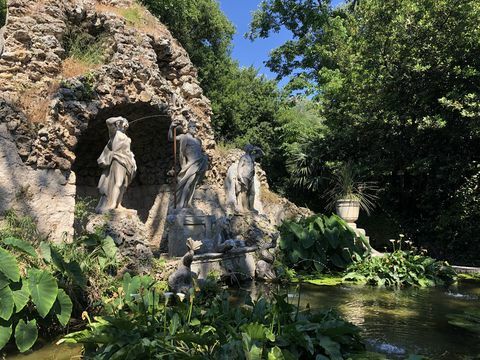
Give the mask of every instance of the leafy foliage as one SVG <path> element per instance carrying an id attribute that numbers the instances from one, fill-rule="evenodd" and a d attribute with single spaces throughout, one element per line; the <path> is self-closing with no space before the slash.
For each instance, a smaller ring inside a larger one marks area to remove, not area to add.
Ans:
<path id="1" fill-rule="evenodd" d="M 58 288 L 58 282 L 49 271 L 31 266 L 26 275 L 20 275 L 17 259 L 10 251 L 0 247 L 0 270 L 0 318 L 4 320 L 0 324 L 0 350 L 8 343 L 14 330 L 15 343 L 21 352 L 29 350 L 36 342 L 38 335 L 37 321 L 34 317 L 45 318 L 53 314 L 58 317 L 62 325 L 66 325 L 69 321 L 72 309 L 70 297 L 62 290 Z M 9 237 L 10 240 L 7 245 L 18 244 L 23 241 Z M 33 258 L 38 258 L 36 254 L 26 254 Z M 57 302 L 60 306 L 54 306 Z"/>
<path id="2" fill-rule="evenodd" d="M 386 253 L 381 256 L 372 256 L 367 258 L 362 261 L 355 262 L 347 268 L 347 273 L 344 277 L 345 280 L 360 282 L 376 286 L 382 286 L 396 288 L 411 286 L 416 286 L 421 287 L 448 284 L 454 282 L 456 278 L 456 273 L 452 267 L 445 262 L 439 261 L 419 253 L 413 248 L 406 250 L 401 250 L 402 241 L 398 240 L 399 248 L 390 253 Z"/>
<path id="3" fill-rule="evenodd" d="M 93 322 L 89 320 L 88 329 L 67 335 L 62 341 L 85 344 L 85 358 L 106 359 L 114 357 L 118 359 L 139 358 L 183 358 L 190 357 L 196 359 L 277 359 L 322 358 L 343 359 L 349 351 L 362 349 L 358 334 L 359 330 L 351 324 L 344 321 L 331 311 L 315 313 L 308 310 L 302 311 L 286 301 L 286 296 L 275 296 L 270 303 L 264 297 L 255 302 L 248 300 L 246 305 L 241 307 L 229 303 L 227 293 L 209 299 L 209 307 L 197 302 L 193 291 L 185 302 L 171 299 L 172 294 L 168 293 L 161 294 L 154 290 L 155 284 L 151 278 L 125 275 L 123 282 L 123 290 L 119 288 L 118 297 L 106 300 L 106 309 L 110 311 L 106 316 L 98 317 Z"/>
<path id="4" fill-rule="evenodd" d="M 363 236 L 359 236 L 348 226 L 346 222 L 339 217 L 335 215 L 328 217 L 324 215 L 316 215 L 299 221 L 285 221 L 280 228 L 280 232 L 281 236 L 279 245 L 281 250 L 282 262 L 288 266 L 311 273 L 324 271 L 326 269 L 332 270 L 335 269 L 340 270 L 345 268 L 356 259 L 360 259 L 368 253 L 370 248 L 366 240 Z"/>
<path id="5" fill-rule="evenodd" d="M 70 57 L 87 65 L 91 66 L 103 64 L 105 60 L 105 46 L 106 38 L 102 35 L 94 36 L 82 29 L 78 28 L 72 28 L 66 35 L 64 41 L 64 46 L 66 51 L 67 57 Z"/>
<path id="6" fill-rule="evenodd" d="M 250 34 L 252 38 L 265 37 L 283 27 L 291 31 L 294 37 L 273 51 L 268 64 L 280 77 L 291 76 L 291 89 L 300 89 L 313 94 L 313 98 L 320 104 L 325 130 L 305 142 L 298 153 L 301 157 L 297 169 L 307 169 L 317 179 L 332 170 L 332 164 L 349 161 L 357 163 L 362 176 L 385 186 L 380 202 L 384 209 L 406 228 L 409 235 L 436 252 L 434 256 L 456 258 L 463 262 L 478 263 L 478 240 L 473 220 L 479 216 L 477 176 L 479 152 L 477 144 L 480 136 L 479 126 L 480 40 L 478 25 L 480 18 L 480 4 L 475 0 L 453 2 L 446 0 L 407 0 L 397 1 L 363 0 L 347 6 L 332 7 L 329 1 L 318 2 L 299 0 L 265 0 L 253 17 Z M 317 189 L 303 188 L 310 191 L 311 206 L 323 206 L 317 194 L 322 194 L 327 186 L 320 182 Z"/>
<path id="7" fill-rule="evenodd" d="M 6 226 L 0 229 L 0 350 L 9 343 L 13 336 L 18 349 L 22 352 L 26 351 L 34 345 L 38 336 L 57 335 L 69 322 L 72 314 L 80 314 L 81 310 L 92 305 L 115 284 L 114 274 L 120 264 L 117 258 L 117 248 L 112 239 L 101 234 L 81 237 L 68 244 L 53 245 L 40 238 L 33 221 L 26 217 L 21 217 L 10 211 L 6 215 Z M 19 238 L 24 235 L 25 239 Z"/>
<path id="8" fill-rule="evenodd" d="M 7 0 L 0 0 L 0 28 L 4 26 L 6 24 L 7 14 Z"/>

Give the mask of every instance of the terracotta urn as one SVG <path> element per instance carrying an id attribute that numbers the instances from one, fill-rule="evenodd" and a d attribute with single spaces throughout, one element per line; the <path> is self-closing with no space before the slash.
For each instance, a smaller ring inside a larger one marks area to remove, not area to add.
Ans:
<path id="1" fill-rule="evenodd" d="M 360 201 L 353 199 L 339 199 L 336 203 L 336 211 L 337 215 L 344 219 L 348 223 L 355 223 L 359 217 L 360 207 Z"/>

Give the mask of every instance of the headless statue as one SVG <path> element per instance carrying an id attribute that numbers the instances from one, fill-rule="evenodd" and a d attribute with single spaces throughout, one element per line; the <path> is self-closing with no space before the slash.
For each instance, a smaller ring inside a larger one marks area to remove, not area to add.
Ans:
<path id="1" fill-rule="evenodd" d="M 259 210 L 257 205 L 259 201 L 258 184 L 255 173 L 255 160 L 264 155 L 263 151 L 258 147 L 249 144 L 244 147 L 245 153 L 240 159 L 240 160 L 231 165 L 227 173 L 227 177 L 225 183 L 227 195 L 227 205 L 233 206 L 236 212 L 241 213 L 248 211 L 252 211 L 256 212 Z"/>
<path id="2" fill-rule="evenodd" d="M 131 140 L 125 133 L 129 125 L 127 119 L 120 117 L 114 117 L 106 120 L 110 139 L 97 161 L 100 167 L 104 169 L 99 182 L 98 187 L 101 197 L 100 201 L 96 208 L 96 213 L 104 213 L 114 209 L 124 209 L 121 204 L 125 192 L 135 175 L 137 168 L 134 156 L 130 148 Z"/>
<path id="3" fill-rule="evenodd" d="M 176 189 L 177 205 L 178 208 L 188 208 L 192 207 L 192 201 L 196 186 L 202 181 L 208 168 L 208 156 L 203 152 L 201 140 L 196 137 L 197 129 L 195 122 L 190 121 L 188 125 L 188 132 L 179 134 L 176 138 L 179 143 L 179 154 L 180 170 L 177 177 L 177 185 Z M 172 122 L 169 133 L 169 139 L 173 142 L 173 129 L 179 127 L 179 122 Z"/>

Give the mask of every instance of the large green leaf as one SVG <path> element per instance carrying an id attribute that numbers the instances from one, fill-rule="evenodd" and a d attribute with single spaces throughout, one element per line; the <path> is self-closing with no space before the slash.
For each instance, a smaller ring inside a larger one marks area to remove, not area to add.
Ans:
<path id="1" fill-rule="evenodd" d="M 4 288 L 4 287 L 9 285 L 12 282 L 4 275 L 2 274 L 4 273 L 0 273 L 0 289 Z"/>
<path id="2" fill-rule="evenodd" d="M 45 242 L 41 242 L 39 247 L 41 255 L 43 258 L 47 263 L 51 263 L 52 261 L 51 252 L 51 248 L 49 244 Z"/>
<path id="3" fill-rule="evenodd" d="M 0 350 L 8 343 L 11 337 L 13 331 L 12 324 L 10 323 L 4 323 L 0 320 Z"/>
<path id="4" fill-rule="evenodd" d="M 0 318 L 8 321 L 13 313 L 14 305 L 13 293 L 9 286 L 7 286 L 1 289 L 0 290 Z"/>
<path id="5" fill-rule="evenodd" d="M 65 271 L 68 276 L 74 283 L 80 287 L 85 288 L 87 284 L 87 280 L 79 264 L 75 261 L 70 261 L 72 262 L 64 263 L 64 265 Z"/>
<path id="6" fill-rule="evenodd" d="M 24 308 L 28 302 L 30 298 L 30 293 L 28 285 L 26 281 L 22 281 L 21 283 L 17 285 L 17 288 L 13 288 L 13 298 L 15 305 L 15 312 L 18 313 Z"/>
<path id="7" fill-rule="evenodd" d="M 69 322 L 71 315 L 73 306 L 70 298 L 63 289 L 59 289 L 56 302 L 55 301 L 54 311 L 61 325 L 65 326 Z"/>
<path id="8" fill-rule="evenodd" d="M 330 229 L 332 228 L 326 228 L 325 231 L 325 235 L 331 247 L 335 249 L 338 247 L 339 243 L 339 230 L 336 228 Z"/>
<path id="9" fill-rule="evenodd" d="M 17 238 L 11 237 L 9 237 L 3 240 L 4 244 L 12 247 L 22 252 L 35 258 L 37 257 L 37 255 L 33 246 L 29 243 L 23 240 Z"/>
<path id="10" fill-rule="evenodd" d="M 30 349 L 35 343 L 38 337 L 38 331 L 37 327 L 36 320 L 34 319 L 26 323 L 22 318 L 18 323 L 15 329 L 15 341 L 18 348 L 20 352 L 24 352 Z"/>
<path id="11" fill-rule="evenodd" d="M 275 340 L 275 336 L 265 325 L 257 323 L 248 323 L 250 324 L 243 325 L 241 328 L 242 331 L 247 334 L 251 340 L 262 341 L 262 342 L 268 340 L 274 342 Z"/>
<path id="12" fill-rule="evenodd" d="M 117 247 L 115 244 L 114 240 L 109 236 L 106 237 L 106 238 L 101 241 L 101 246 L 104 252 L 107 257 L 112 259 L 116 257 L 117 253 Z"/>
<path id="13" fill-rule="evenodd" d="M 0 247 L 0 272 L 4 274 L 7 278 L 15 282 L 18 282 L 20 278 L 20 274 L 18 265 L 15 257 L 6 250 Z"/>
<path id="14" fill-rule="evenodd" d="M 339 254 L 335 253 L 330 258 L 332 264 L 341 269 L 345 268 L 348 264 Z"/>
<path id="15" fill-rule="evenodd" d="M 45 318 L 48 313 L 52 307 L 57 297 L 58 293 L 58 286 L 56 281 L 52 275 L 46 271 L 39 270 L 35 269 L 30 269 L 28 272 L 28 283 L 32 299 L 37 308 L 37 310 L 41 317 Z"/>
<path id="16" fill-rule="evenodd" d="M 306 236 L 302 242 L 302 245 L 304 249 L 308 249 L 312 247 L 314 244 L 317 237 L 316 238 L 315 233 L 313 230 L 306 233 Z"/>

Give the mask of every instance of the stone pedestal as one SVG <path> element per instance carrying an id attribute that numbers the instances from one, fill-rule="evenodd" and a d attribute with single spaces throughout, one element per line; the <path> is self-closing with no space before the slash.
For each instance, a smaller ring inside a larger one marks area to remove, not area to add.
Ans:
<path id="1" fill-rule="evenodd" d="M 119 210 L 110 210 L 107 214 L 95 214 L 90 216 L 86 228 L 87 233 L 97 233 L 100 229 L 106 236 L 110 236 L 113 239 L 119 250 L 120 255 L 130 263 L 130 267 L 135 269 L 141 273 L 149 270 L 151 260 L 153 255 L 148 243 L 147 232 L 145 226 L 139 218 L 136 211 L 127 209 Z"/>
<path id="2" fill-rule="evenodd" d="M 173 210 L 171 214 L 167 216 L 168 230 L 168 252 L 169 256 L 174 257 L 183 256 L 188 250 L 186 243 L 187 239 L 190 238 L 197 241 L 203 241 L 207 239 L 212 239 L 214 235 L 212 231 L 212 225 L 214 221 L 214 217 L 203 214 L 201 211 L 193 209 L 180 209 L 178 210 Z"/>

